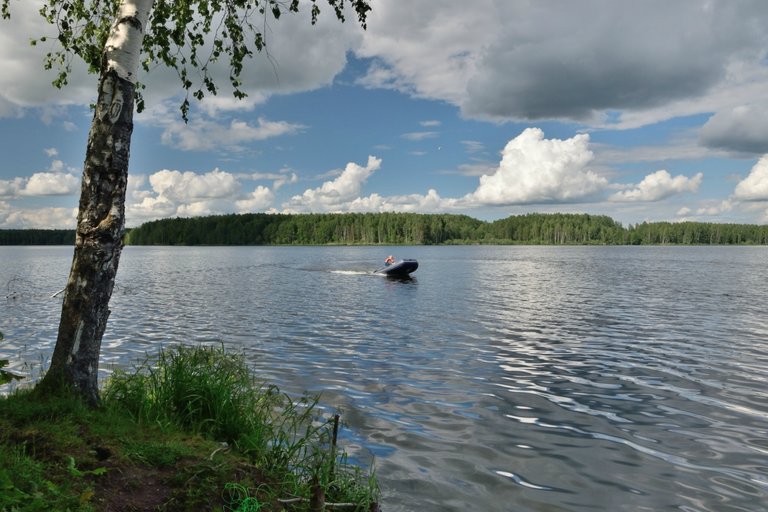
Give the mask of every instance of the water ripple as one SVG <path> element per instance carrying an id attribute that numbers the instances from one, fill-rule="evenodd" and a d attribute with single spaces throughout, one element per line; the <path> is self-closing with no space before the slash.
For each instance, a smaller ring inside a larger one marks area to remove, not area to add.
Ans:
<path id="1" fill-rule="evenodd" d="M 768 330 L 763 315 L 768 289 L 754 284 L 768 281 L 765 248 L 595 248 L 501 247 L 328 248 L 127 248 L 123 256 L 108 330 L 103 343 L 103 369 L 130 365 L 162 346 L 177 343 L 221 343 L 243 352 L 260 375 L 290 393 L 321 393 L 321 407 L 342 410 L 347 426 L 344 442 L 354 461 L 374 462 L 384 493 L 386 511 L 514 510 L 519 511 L 768 511 Z M 7 339 L 0 347 L 0 357 L 10 357 L 14 369 L 32 374 L 30 361 L 43 368 L 53 346 L 61 300 L 49 296 L 64 286 L 71 250 L 0 248 L 2 262 L 20 262 L 0 268 L 0 282 L 29 283 L 1 306 L 0 327 Z M 370 275 L 382 252 L 418 258 L 421 266 L 412 281 L 393 281 Z"/>

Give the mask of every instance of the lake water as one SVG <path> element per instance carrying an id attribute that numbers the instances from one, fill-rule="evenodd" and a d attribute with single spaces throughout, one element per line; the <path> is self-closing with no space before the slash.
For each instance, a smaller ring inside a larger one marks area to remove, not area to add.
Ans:
<path id="1" fill-rule="evenodd" d="M 383 492 L 384 511 L 766 511 L 768 500 L 768 247 L 477 247 L 343 247 L 125 248 L 102 350 L 102 367 L 127 366 L 164 344 L 218 342 L 245 353 L 260 375 L 291 393 L 321 393 L 324 408 L 341 408 L 347 424 L 345 442 L 355 460 L 374 464 Z M 0 247 L 0 284 L 7 299 L 0 301 L 0 358 L 11 357 L 15 370 L 35 373 L 52 352 L 61 299 L 50 296 L 65 286 L 73 249 L 66 247 Z M 395 281 L 369 274 L 388 254 L 419 259 L 420 267 L 411 281 Z"/>

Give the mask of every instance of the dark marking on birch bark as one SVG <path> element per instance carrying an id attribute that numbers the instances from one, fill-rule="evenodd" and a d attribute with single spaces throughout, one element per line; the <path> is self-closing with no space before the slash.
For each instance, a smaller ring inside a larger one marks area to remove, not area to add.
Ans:
<path id="1" fill-rule="evenodd" d="M 43 391 L 68 385 L 94 406 L 99 403 L 98 378 L 99 354 L 110 311 L 108 307 L 121 254 L 125 229 L 124 212 L 135 88 L 134 84 L 111 71 L 104 74 L 99 89 L 99 97 L 88 141 L 83 174 L 74 256 L 63 302 L 58 337 L 48 372 L 39 385 Z"/>

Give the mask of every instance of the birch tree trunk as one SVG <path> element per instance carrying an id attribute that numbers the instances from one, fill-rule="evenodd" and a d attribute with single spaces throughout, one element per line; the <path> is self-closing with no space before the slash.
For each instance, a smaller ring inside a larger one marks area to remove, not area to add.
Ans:
<path id="1" fill-rule="evenodd" d="M 125 222 L 124 218 L 130 144 L 133 127 L 134 96 L 144 32 L 154 0 L 122 0 L 118 15 L 105 46 L 96 107 L 89 135 L 83 174 L 73 261 L 65 293 L 57 339 L 49 370 L 37 388 L 44 393 L 69 388 L 92 405 L 99 404 L 98 372 L 101 343 L 110 312 L 109 305 L 123 244 Z"/>

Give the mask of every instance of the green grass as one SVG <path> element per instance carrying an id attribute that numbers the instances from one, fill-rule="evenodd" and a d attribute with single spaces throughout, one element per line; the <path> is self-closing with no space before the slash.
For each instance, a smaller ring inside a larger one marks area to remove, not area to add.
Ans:
<path id="1" fill-rule="evenodd" d="M 57 511 L 142 510 L 215 510 L 240 512 L 282 510 L 284 501 L 293 500 L 293 510 L 310 510 L 311 497 L 323 495 L 326 502 L 353 504 L 350 510 L 377 510 L 379 493 L 374 475 L 347 463 L 345 453 L 338 453 L 332 438 L 333 420 L 319 415 L 316 398 L 293 399 L 254 378 L 242 355 L 226 353 L 222 348 L 179 347 L 165 351 L 131 372 L 117 371 L 107 382 L 102 393 L 102 405 L 97 411 L 66 395 L 44 399 L 22 390 L 0 399 L 0 512 Z"/>

